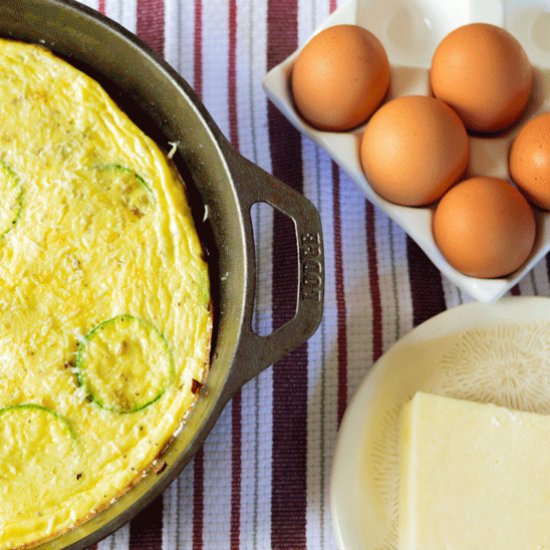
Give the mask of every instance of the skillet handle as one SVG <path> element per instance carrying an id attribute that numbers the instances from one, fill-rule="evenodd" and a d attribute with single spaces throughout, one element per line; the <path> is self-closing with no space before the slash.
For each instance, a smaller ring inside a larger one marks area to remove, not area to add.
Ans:
<path id="1" fill-rule="evenodd" d="M 229 163 L 238 193 L 243 213 L 248 260 L 247 270 L 249 274 L 245 300 L 246 310 L 242 329 L 234 378 L 232 386 L 234 391 L 270 365 L 278 361 L 305 342 L 316 330 L 322 318 L 324 291 L 324 260 L 322 230 L 319 214 L 311 202 L 302 195 L 263 170 L 234 152 Z M 265 202 L 289 217 L 294 223 L 298 255 L 297 305 L 294 317 L 271 334 L 266 336 L 257 335 L 252 328 L 257 278 L 254 241 L 251 217 L 251 208 L 254 203 Z"/>

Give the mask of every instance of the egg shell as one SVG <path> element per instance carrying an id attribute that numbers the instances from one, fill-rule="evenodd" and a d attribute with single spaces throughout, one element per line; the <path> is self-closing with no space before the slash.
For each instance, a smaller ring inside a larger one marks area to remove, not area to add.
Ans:
<path id="1" fill-rule="evenodd" d="M 532 88 L 533 72 L 527 56 L 521 45 L 508 31 L 493 25 L 482 23 L 475 23 L 460 27 L 447 35 L 437 47 L 432 60 L 430 75 L 430 82 L 434 96 L 446 102 L 459 114 L 467 128 L 481 132 L 493 132 L 504 129 L 512 124 L 519 118 L 526 108 Z"/>
<path id="2" fill-rule="evenodd" d="M 512 179 L 525 194 L 531 202 L 544 209 L 550 210 L 550 111 L 534 118 L 524 125 L 512 144 L 509 157 L 509 168 Z"/>
<path id="3" fill-rule="evenodd" d="M 373 115 L 363 134 L 360 153 L 363 169 L 368 180 L 375 191 L 388 200 L 401 205 L 416 206 L 426 205 L 439 199 L 463 174 L 467 166 L 469 155 L 469 142 L 466 130 L 457 114 L 443 102 L 431 97 L 421 96 L 403 96 L 388 102 Z"/>
<path id="4" fill-rule="evenodd" d="M 507 275 L 519 268 L 528 257 L 533 247 L 536 233 L 536 225 L 533 212 L 528 202 L 518 190 L 510 183 L 500 179 L 484 177 L 474 177 L 466 180 L 456 185 L 442 198 L 435 211 L 433 222 L 434 238 L 440 250 L 450 264 L 460 271 L 468 275 L 481 278 L 493 278 Z"/>
<path id="5" fill-rule="evenodd" d="M 361 27 L 353 25 L 339 25 L 328 28 L 317 35 L 304 47 L 293 67 L 291 82 L 292 93 L 297 109 L 310 125 L 323 130 L 340 131 L 348 130 L 361 124 L 370 116 L 382 101 L 389 87 L 390 75 L 388 59 L 382 44 L 373 34 Z"/>

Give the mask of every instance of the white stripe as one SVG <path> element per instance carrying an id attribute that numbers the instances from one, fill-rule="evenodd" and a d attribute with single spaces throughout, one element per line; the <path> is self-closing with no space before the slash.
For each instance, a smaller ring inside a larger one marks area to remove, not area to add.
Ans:
<path id="1" fill-rule="evenodd" d="M 163 520 L 162 547 L 166 550 L 170 550 L 174 548 L 191 548 L 193 537 L 193 508 L 194 466 L 192 461 L 177 479 L 164 494 L 163 499 Z"/>
<path id="2" fill-rule="evenodd" d="M 266 57 L 267 43 L 267 2 L 258 2 L 254 0 L 248 0 L 250 4 L 250 11 L 247 15 L 248 19 L 248 25 L 252 32 L 250 47 L 251 53 L 251 69 L 252 88 L 254 111 L 254 118 L 252 122 L 256 138 L 256 156 L 253 161 L 269 173 L 272 169 L 269 143 L 267 98 L 261 84 L 261 77 L 267 73 Z M 248 156 L 247 150 L 241 144 L 243 155 Z M 247 135 L 243 130 L 240 137 L 242 141 Z M 242 14 L 243 20 L 246 15 Z M 237 63 L 238 69 L 241 64 Z"/>
<path id="3" fill-rule="evenodd" d="M 319 528 L 320 524 L 319 510 L 323 510 L 323 521 L 325 526 L 331 525 L 328 502 L 328 489 L 330 482 L 330 470 L 337 425 L 338 379 L 337 334 L 337 309 L 334 262 L 333 187 L 331 162 L 327 155 L 314 149 L 314 145 L 308 140 L 302 139 L 305 194 L 315 199 L 321 213 L 325 246 L 325 302 L 324 319 L 320 328 L 310 340 L 308 346 L 308 432 L 307 487 L 306 536 L 309 547 L 319 548 L 320 538 Z M 332 537 L 323 532 L 324 546 L 332 545 Z"/>
<path id="4" fill-rule="evenodd" d="M 460 304 L 462 299 L 462 295 L 457 287 L 446 278 L 447 277 L 442 276 L 442 284 L 447 309 L 448 308 L 454 307 Z"/>
<path id="5" fill-rule="evenodd" d="M 189 472 L 191 464 L 186 469 L 184 474 L 180 475 L 163 494 L 163 518 L 162 541 L 162 548 L 167 549 L 173 547 L 180 547 L 181 544 L 177 534 L 180 524 L 178 500 L 180 492 L 180 484 L 182 479 L 185 475 L 189 476 Z M 188 530 L 186 528 L 184 532 Z"/>
<path id="6" fill-rule="evenodd" d="M 550 288 L 548 275 L 546 257 L 533 269 L 533 275 L 535 279 L 536 291 L 538 295 L 547 296 L 550 294 Z"/>
<path id="7" fill-rule="evenodd" d="M 105 7 L 105 15 L 116 21 L 131 32 L 135 33 L 136 29 L 137 13 L 137 0 L 106 0 Z"/>
<path id="8" fill-rule="evenodd" d="M 97 10 L 99 5 L 99 0 L 80 0 L 81 3 L 93 9 Z"/>
<path id="9" fill-rule="evenodd" d="M 306 139 L 302 139 L 304 194 L 314 202 L 321 212 L 325 250 L 325 303 L 324 318 L 317 332 L 308 342 L 308 357 L 307 484 L 306 539 L 308 548 L 331 548 L 334 544 L 331 529 L 331 521 L 328 497 L 329 492 L 331 460 L 337 428 L 338 359 L 337 354 L 337 307 L 335 289 L 334 254 L 333 198 L 332 166 L 329 157 Z M 298 44 L 303 45 L 315 29 L 328 14 L 329 1 L 325 0 L 300 0 L 298 6 Z"/>
<path id="10" fill-rule="evenodd" d="M 273 392 L 273 381 L 272 368 L 269 368 L 242 389 L 242 438 L 241 475 L 242 479 L 241 496 L 241 520 L 240 524 L 242 547 L 251 549 L 271 547 L 271 503 L 272 481 L 271 468 L 265 466 L 271 463 L 272 458 Z M 256 313 L 254 321 L 255 330 L 260 334 L 266 335 L 272 333 L 272 272 L 273 209 L 264 203 L 253 206 L 252 214 L 256 244 L 257 274 Z"/>
<path id="11" fill-rule="evenodd" d="M 347 312 L 348 368 L 348 400 L 352 397 L 372 362 L 373 348 L 372 328 L 373 324 L 371 291 L 370 286 L 367 247 L 366 218 L 366 201 L 363 194 L 359 190 L 345 175 L 341 174 L 341 214 L 344 280 Z"/>
<path id="12" fill-rule="evenodd" d="M 271 470 L 270 466 L 272 455 L 272 391 L 273 385 L 272 368 L 265 371 L 257 378 L 243 388 L 242 395 L 242 409 L 241 502 L 241 519 L 240 523 L 241 539 L 241 549 L 271 548 Z"/>
<path id="13" fill-rule="evenodd" d="M 413 320 L 412 301 L 408 269 L 407 242 L 405 233 L 383 213 L 375 208 L 375 225 L 379 283 L 382 312 L 382 345 L 384 353 L 396 341 L 412 328 Z"/>
<path id="14" fill-rule="evenodd" d="M 231 415 L 232 407 L 230 403 L 224 410 L 217 423 L 205 442 L 204 449 L 204 508 L 203 541 L 204 548 L 230 548 L 231 493 L 231 453 L 232 449 L 231 440 Z"/>
<path id="15" fill-rule="evenodd" d="M 166 60 L 189 82 L 193 84 L 194 74 L 194 15 L 195 5 L 194 0 L 165 0 L 165 41 L 164 52 Z"/>
<path id="16" fill-rule="evenodd" d="M 272 369 L 270 368 L 242 389 L 241 472 L 241 500 L 240 537 L 242 550 L 271 547 L 271 468 L 266 466 L 272 463 L 272 412 L 273 384 Z M 261 79 L 256 76 L 266 73 L 266 40 L 267 36 L 266 19 L 267 3 L 245 0 L 238 3 L 237 20 L 236 68 L 239 138 L 241 154 L 270 171 L 269 138 L 267 127 L 267 102 L 261 86 Z M 254 324 L 258 334 L 270 334 L 272 330 L 272 262 L 273 210 L 265 204 L 257 204 L 252 209 L 258 277 Z"/>
<path id="17" fill-rule="evenodd" d="M 130 534 L 129 524 L 126 524 L 112 535 L 98 544 L 98 550 L 123 550 L 129 548 L 129 544 Z"/>
<path id="18" fill-rule="evenodd" d="M 242 420 L 241 459 L 242 463 L 241 472 L 241 496 L 240 505 L 241 509 L 240 530 L 241 550 L 254 550 L 252 541 L 254 534 L 254 507 L 256 503 L 256 496 L 257 486 L 255 474 L 255 464 L 258 452 L 256 442 L 256 428 L 258 420 L 255 414 L 255 409 L 258 404 L 256 400 L 256 391 L 259 382 L 255 379 L 242 390 Z"/>
<path id="19" fill-rule="evenodd" d="M 203 1 L 202 33 L 203 47 L 203 102 L 224 134 L 229 136 L 228 99 L 227 93 L 228 87 L 228 56 L 229 46 L 228 39 L 229 35 L 228 28 L 228 2 L 219 2 Z"/>
<path id="20" fill-rule="evenodd" d="M 536 282 L 534 270 L 530 271 L 532 272 L 527 273 L 525 277 L 519 282 L 519 287 L 522 295 L 532 295 L 536 294 L 535 289 L 536 284 L 537 286 L 537 280 Z"/>
<path id="21" fill-rule="evenodd" d="M 308 424 L 306 537 L 308 548 L 324 548 L 332 546 L 333 538 L 330 532 L 331 519 L 328 498 L 328 488 L 330 484 L 330 469 L 337 424 L 338 359 L 337 354 L 337 307 L 335 289 L 334 254 L 333 193 L 332 166 L 330 159 L 308 140 L 302 139 L 304 194 L 314 201 L 321 212 L 325 247 L 325 312 L 321 327 L 308 343 Z M 317 0 L 315 4 L 304 0 L 300 0 L 298 7 L 298 41 L 300 45 L 304 44 L 312 32 L 328 14 L 328 2 Z"/>
<path id="22" fill-rule="evenodd" d="M 407 235 L 396 223 L 392 223 L 393 239 L 393 260 L 395 267 L 395 285 L 397 289 L 397 295 L 399 314 L 397 321 L 399 337 L 403 336 L 413 328 L 413 307 L 410 283 L 407 249 Z"/>
<path id="23" fill-rule="evenodd" d="M 230 548 L 231 492 L 231 454 L 232 448 L 231 427 L 231 413 L 232 407 L 230 403 L 225 409 L 213 430 L 208 437 L 204 447 L 204 509 L 203 542 L 205 548 Z M 229 130 L 228 109 L 228 35 L 228 2 L 203 2 L 202 24 L 203 82 L 203 101 L 222 131 L 227 135 Z"/>
<path id="24" fill-rule="evenodd" d="M 392 231 L 393 231 L 391 220 L 383 213 L 379 210 L 375 208 L 375 222 L 376 244 L 378 264 L 378 272 L 381 304 L 382 308 L 382 345 L 384 353 L 398 338 L 399 334 L 396 315 L 399 303 L 394 292 L 393 271 L 391 253 L 391 240 L 393 237 Z"/>

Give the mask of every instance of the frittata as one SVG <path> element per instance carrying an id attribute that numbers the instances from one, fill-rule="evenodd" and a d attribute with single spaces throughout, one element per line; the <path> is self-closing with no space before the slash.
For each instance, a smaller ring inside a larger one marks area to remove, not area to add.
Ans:
<path id="1" fill-rule="evenodd" d="M 0 40 L 0 322 L 0 550 L 41 542 L 88 519 L 123 493 L 150 466 L 190 411 L 208 369 L 212 324 L 212 312 L 208 271 L 181 180 L 164 153 L 121 111 L 97 82 L 40 46 Z"/>

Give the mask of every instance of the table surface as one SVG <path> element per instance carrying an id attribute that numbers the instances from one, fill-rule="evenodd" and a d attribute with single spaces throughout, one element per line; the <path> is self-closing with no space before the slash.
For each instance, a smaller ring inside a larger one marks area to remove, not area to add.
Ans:
<path id="1" fill-rule="evenodd" d="M 322 151 L 298 134 L 268 101 L 260 85 L 264 74 L 306 40 L 318 24 L 338 5 L 334 0 L 88 0 L 84 3 L 114 19 L 139 36 L 163 56 L 191 83 L 225 134 L 241 153 L 309 197 L 321 212 L 326 246 L 326 303 L 323 324 L 307 344 L 248 384 L 226 408 L 200 453 L 157 502 L 126 526 L 98 545 L 98 549 L 302 549 L 329 549 L 336 548 L 329 505 L 330 472 L 338 426 L 349 400 L 374 361 L 410 328 L 443 310 L 469 300 L 445 280 L 414 243 L 382 213 L 373 207 Z M 259 330 L 267 334 L 278 321 L 281 305 L 294 295 L 293 277 L 287 277 L 293 231 L 265 206 L 254 211 L 260 279 L 256 324 Z M 512 293 L 549 295 L 549 263 L 544 260 Z"/>

